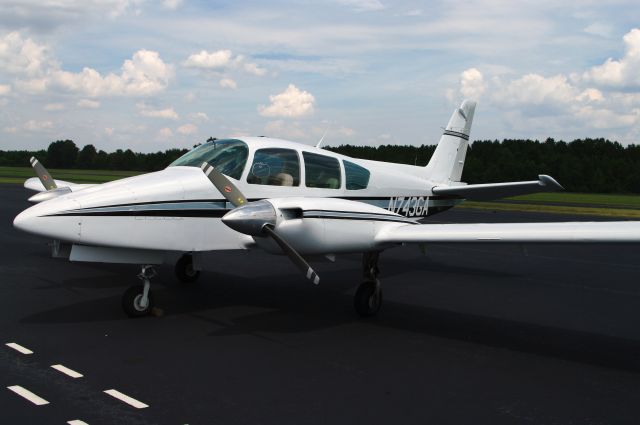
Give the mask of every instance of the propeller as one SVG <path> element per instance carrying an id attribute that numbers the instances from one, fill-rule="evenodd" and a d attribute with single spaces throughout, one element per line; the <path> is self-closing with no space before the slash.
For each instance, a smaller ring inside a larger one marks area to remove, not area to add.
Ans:
<path id="1" fill-rule="evenodd" d="M 235 208 L 227 213 L 222 219 L 225 224 L 238 232 L 257 237 L 270 237 L 275 241 L 294 264 L 306 277 L 316 285 L 320 282 L 320 277 L 299 253 L 280 235 L 276 232 L 275 227 L 277 219 L 276 212 L 272 204 L 264 200 L 249 202 L 239 189 L 225 176 L 205 161 L 201 166 L 202 170 L 216 188 Z"/>
<path id="2" fill-rule="evenodd" d="M 52 189 L 56 189 L 57 185 L 52 177 L 46 169 L 35 157 L 31 157 L 30 162 L 39 179 L 47 191 Z"/>

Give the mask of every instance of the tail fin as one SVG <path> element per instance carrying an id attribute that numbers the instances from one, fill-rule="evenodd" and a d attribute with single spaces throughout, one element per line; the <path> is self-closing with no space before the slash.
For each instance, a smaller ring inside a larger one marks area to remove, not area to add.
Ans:
<path id="1" fill-rule="evenodd" d="M 33 168 L 45 189 L 45 190 L 49 190 L 57 188 L 56 182 L 54 180 L 46 169 L 35 157 L 31 157 L 30 162 Z"/>
<path id="2" fill-rule="evenodd" d="M 428 179 L 438 183 L 460 182 L 465 159 L 470 131 L 476 105 L 475 101 L 465 100 L 453 113 L 445 130 L 437 146 L 435 151 L 426 167 L 425 174 Z"/>

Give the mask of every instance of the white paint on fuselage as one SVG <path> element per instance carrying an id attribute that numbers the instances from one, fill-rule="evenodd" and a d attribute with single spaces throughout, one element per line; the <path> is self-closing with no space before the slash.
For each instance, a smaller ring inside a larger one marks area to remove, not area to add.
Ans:
<path id="1" fill-rule="evenodd" d="M 197 200 L 224 201 L 222 196 L 199 168 L 180 166 L 93 186 L 40 203 L 24 211 L 14 221 L 15 226 L 24 230 L 54 239 L 81 244 L 117 247 L 179 251 L 197 251 L 243 249 L 253 240 L 249 237 L 234 231 L 221 222 L 220 218 L 202 217 L 188 217 L 83 215 L 55 215 L 82 209 L 134 204 Z M 424 175 L 425 168 L 405 165 L 355 159 L 310 146 L 282 140 L 257 137 L 241 138 L 249 146 L 249 154 L 241 179 L 233 181 L 248 199 L 303 197 L 350 197 L 368 198 L 402 196 L 408 197 L 431 196 L 433 184 L 419 176 Z M 248 184 L 247 177 L 252 164 L 255 151 L 262 148 L 288 148 L 298 152 L 300 160 L 300 186 L 277 186 Z M 338 158 L 342 173 L 340 189 L 316 188 L 306 188 L 302 151 Z M 343 159 L 366 167 L 371 172 L 368 188 L 361 190 L 346 190 Z M 342 231 L 345 247 L 350 249 L 353 238 L 349 221 L 345 221 Z M 367 223 L 359 223 L 357 227 L 367 227 Z M 232 208 L 227 202 L 226 209 Z"/>

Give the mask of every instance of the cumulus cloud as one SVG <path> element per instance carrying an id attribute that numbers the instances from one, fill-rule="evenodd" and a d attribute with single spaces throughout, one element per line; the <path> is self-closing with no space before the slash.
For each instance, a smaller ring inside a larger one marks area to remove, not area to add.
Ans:
<path id="1" fill-rule="evenodd" d="M 89 99 L 82 99 L 78 101 L 76 105 L 81 108 L 88 109 L 96 109 L 100 107 L 100 102 L 95 100 Z"/>
<path id="2" fill-rule="evenodd" d="M 625 54 L 621 59 L 617 60 L 609 58 L 601 65 L 595 66 L 583 74 L 583 78 L 587 81 L 593 82 L 599 85 L 617 87 L 623 88 L 640 87 L 640 29 L 636 28 L 627 33 L 623 38 L 625 46 Z"/>
<path id="3" fill-rule="evenodd" d="M 498 84 L 497 89 L 494 94 L 494 99 L 499 102 L 508 105 L 526 104 L 535 105 L 554 103 L 565 103 L 574 100 L 577 95 L 576 90 L 568 81 L 567 77 L 563 75 L 558 75 L 550 77 L 545 77 L 538 74 L 527 74 L 522 77 L 504 84 Z"/>
<path id="4" fill-rule="evenodd" d="M 223 88 L 236 89 L 237 87 L 237 83 L 232 79 L 228 78 L 224 78 L 219 81 L 219 85 Z"/>
<path id="5" fill-rule="evenodd" d="M 188 123 L 190 124 L 185 124 L 177 128 L 177 132 L 184 135 L 189 135 L 194 134 L 198 131 L 198 127 L 193 124 Z"/>
<path id="6" fill-rule="evenodd" d="M 309 115 L 313 113 L 315 100 L 314 96 L 310 93 L 299 90 L 294 84 L 290 84 L 284 92 L 269 97 L 271 103 L 268 107 L 263 105 L 259 106 L 259 111 L 260 115 L 268 117 L 299 117 Z"/>
<path id="7" fill-rule="evenodd" d="M 481 72 L 476 68 L 470 68 L 462 72 L 460 79 L 460 93 L 466 98 L 476 99 L 475 100 L 479 99 L 484 92 L 486 88 L 483 76 Z"/>
<path id="8" fill-rule="evenodd" d="M 0 38 L 0 68 L 9 73 L 22 75 L 26 77 L 41 76 L 44 72 L 45 68 L 52 66 L 53 62 L 47 46 L 36 43 L 30 38 L 23 38 L 20 33 L 13 31 Z"/>
<path id="9" fill-rule="evenodd" d="M 508 78 L 503 75 L 487 79 L 478 68 L 469 68 L 461 74 L 459 92 L 467 97 L 484 93 L 486 102 L 495 107 L 505 109 L 513 125 L 528 128 L 544 128 L 549 132 L 549 126 L 560 127 L 552 123 L 564 122 L 563 126 L 574 126 L 581 129 L 590 128 L 598 130 L 611 129 L 635 129 L 640 125 L 640 44 L 640 29 L 633 29 L 624 36 L 625 53 L 620 60 L 609 58 L 601 65 L 567 75 L 561 74 L 546 76 L 534 73 Z M 448 89 L 447 96 L 454 101 L 454 89 Z"/>
<path id="10" fill-rule="evenodd" d="M 231 50 L 220 50 L 213 52 L 209 52 L 205 50 L 202 50 L 198 53 L 190 55 L 184 63 L 186 67 L 213 69 L 218 69 L 228 67 L 232 62 L 232 54 Z"/>
<path id="11" fill-rule="evenodd" d="M 54 71 L 52 75 L 53 84 L 68 90 L 82 93 L 90 97 L 125 95 L 142 96 L 155 94 L 164 90 L 167 86 L 174 73 L 172 66 L 164 62 L 160 57 L 158 52 L 146 50 L 138 50 L 131 59 L 124 62 L 119 75 L 112 73 L 104 76 L 94 69 L 86 67 L 79 73 L 75 73 L 64 71 Z"/>
<path id="12" fill-rule="evenodd" d="M 175 120 L 179 119 L 179 116 L 172 107 L 165 108 L 161 109 L 154 109 L 150 107 L 143 103 L 139 103 L 135 106 L 137 106 L 139 114 L 143 116 L 153 118 L 170 119 Z"/>
<path id="13" fill-rule="evenodd" d="M 142 96 L 156 94 L 166 88 L 174 73 L 173 66 L 164 62 L 160 57 L 158 52 L 147 50 L 139 50 L 129 59 L 124 61 L 119 74 L 111 73 L 104 75 L 92 68 L 86 66 L 79 72 L 65 71 L 55 59 L 46 45 L 38 44 L 30 38 L 23 38 L 19 32 L 12 32 L 0 39 L 0 68 L 16 77 L 16 87 L 28 93 L 41 93 L 51 89 L 80 93 L 88 97 L 111 96 Z"/>
<path id="14" fill-rule="evenodd" d="M 185 67 L 202 69 L 211 71 L 222 72 L 233 70 L 241 70 L 247 73 L 258 76 L 262 76 L 266 74 L 266 69 L 262 68 L 255 63 L 248 62 L 243 55 L 234 55 L 231 50 L 225 49 L 211 52 L 203 50 L 197 53 L 191 54 L 183 64 Z"/>

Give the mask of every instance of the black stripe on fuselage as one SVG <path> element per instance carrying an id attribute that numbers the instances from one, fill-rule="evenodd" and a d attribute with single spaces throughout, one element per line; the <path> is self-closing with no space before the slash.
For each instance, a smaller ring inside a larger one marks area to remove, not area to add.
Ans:
<path id="1" fill-rule="evenodd" d="M 121 208 L 160 205 L 165 204 L 176 205 L 188 203 L 196 203 L 201 202 L 212 203 L 222 203 L 227 202 L 223 199 L 217 200 L 206 199 L 198 200 L 186 200 L 158 201 L 108 205 L 97 207 L 92 207 L 45 215 L 50 217 L 71 216 L 77 217 L 84 216 L 113 216 L 118 216 L 123 217 L 127 216 L 144 217 L 199 217 L 220 218 L 232 209 L 220 208 L 188 208 L 182 209 L 178 208 L 136 209 L 138 208 L 125 209 L 114 211 L 104 211 L 104 209 L 113 208 Z M 376 200 L 388 201 L 391 197 L 336 197 L 334 198 L 352 200 L 367 203 L 367 201 L 378 201 Z M 437 195 L 428 197 L 430 201 L 462 199 L 454 195 Z M 428 211 L 439 212 L 451 208 L 452 206 L 430 207 Z M 248 199 L 250 203 L 267 198 Z M 377 213 L 363 213 L 361 214 L 377 215 Z M 385 213 L 379 215 L 385 218 Z M 390 215 L 386 217 L 395 217 L 396 216 Z"/>
<path id="2" fill-rule="evenodd" d="M 450 130 L 445 130 L 443 134 L 443 135 L 447 135 L 455 137 L 458 137 L 468 141 L 469 140 L 469 136 L 463 133 L 458 132 Z"/>

